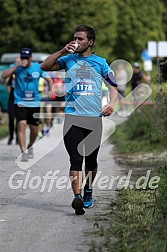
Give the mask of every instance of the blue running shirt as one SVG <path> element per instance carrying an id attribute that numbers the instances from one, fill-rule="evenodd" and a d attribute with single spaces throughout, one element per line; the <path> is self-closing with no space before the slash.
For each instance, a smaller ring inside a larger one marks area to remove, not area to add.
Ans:
<path id="1" fill-rule="evenodd" d="M 97 56 L 93 54 L 87 57 L 81 57 L 76 54 L 67 54 L 69 55 L 58 58 L 57 61 L 62 69 L 65 69 L 66 73 L 65 88 L 66 86 L 66 103 L 65 114 L 71 114 L 79 116 L 101 116 L 101 90 L 102 82 L 103 78 L 107 80 L 110 79 L 107 77 L 113 75 L 113 73 L 109 66 L 104 58 Z M 110 81 L 109 85 L 110 84 L 114 86 L 118 86 L 114 82 Z"/>
<path id="2" fill-rule="evenodd" d="M 40 64 L 33 61 L 29 67 L 23 67 L 21 66 L 17 68 L 14 72 L 15 76 L 15 80 L 14 97 L 14 104 L 17 104 L 22 106 L 31 107 L 36 107 L 40 106 L 40 95 L 38 91 L 39 79 L 41 77 L 46 77 L 47 73 L 40 69 Z"/>

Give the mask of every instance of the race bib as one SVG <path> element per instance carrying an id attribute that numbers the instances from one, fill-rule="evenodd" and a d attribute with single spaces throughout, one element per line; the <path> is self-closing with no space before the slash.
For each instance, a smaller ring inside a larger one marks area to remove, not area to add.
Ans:
<path id="1" fill-rule="evenodd" d="M 90 83 L 83 81 L 78 82 L 75 86 L 74 86 L 72 90 L 73 94 L 78 95 L 88 95 L 92 96 L 95 95 L 93 88 L 92 82 Z"/>
<path id="2" fill-rule="evenodd" d="M 29 101 L 33 101 L 35 97 L 35 92 L 33 91 L 25 90 L 27 91 L 23 91 L 23 95 L 22 100 Z"/>

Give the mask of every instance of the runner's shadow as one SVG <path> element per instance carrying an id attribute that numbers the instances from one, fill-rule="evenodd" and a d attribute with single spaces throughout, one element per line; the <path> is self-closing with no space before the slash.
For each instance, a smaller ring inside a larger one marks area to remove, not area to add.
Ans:
<path id="1" fill-rule="evenodd" d="M 5 197 L 6 198 L 0 198 L 0 206 L 6 205 L 5 206 L 9 205 L 13 205 L 17 206 L 21 208 L 25 208 L 30 209 L 28 208 L 34 209 L 46 211 L 55 212 L 63 213 L 68 216 L 70 216 L 74 214 L 69 212 L 71 212 L 71 207 L 70 205 L 62 204 L 40 202 L 28 199 L 21 199 Z"/>

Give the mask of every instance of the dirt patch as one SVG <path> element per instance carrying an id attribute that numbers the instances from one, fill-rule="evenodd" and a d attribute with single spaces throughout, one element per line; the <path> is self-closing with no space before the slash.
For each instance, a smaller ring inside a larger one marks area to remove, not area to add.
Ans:
<path id="1" fill-rule="evenodd" d="M 155 164 L 165 161 L 167 158 L 167 151 L 165 151 L 161 153 L 146 153 L 128 154 L 121 154 L 117 152 L 116 148 L 113 148 L 113 150 L 111 154 L 116 163 L 120 165 L 121 166 L 133 166 L 135 165 L 136 167 L 147 166 L 154 167 L 158 166 Z"/>

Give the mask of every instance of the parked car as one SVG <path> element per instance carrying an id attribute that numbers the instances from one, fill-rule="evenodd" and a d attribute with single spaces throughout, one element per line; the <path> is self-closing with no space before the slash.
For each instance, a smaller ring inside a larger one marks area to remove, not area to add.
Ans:
<path id="1" fill-rule="evenodd" d="M 13 63 L 17 57 L 20 57 L 20 54 L 18 53 L 4 53 L 1 57 L 1 64 L 7 64 L 9 65 Z M 50 55 L 46 53 L 34 52 L 32 54 L 32 61 L 38 62 L 40 63 L 44 61 L 44 60 Z"/>

